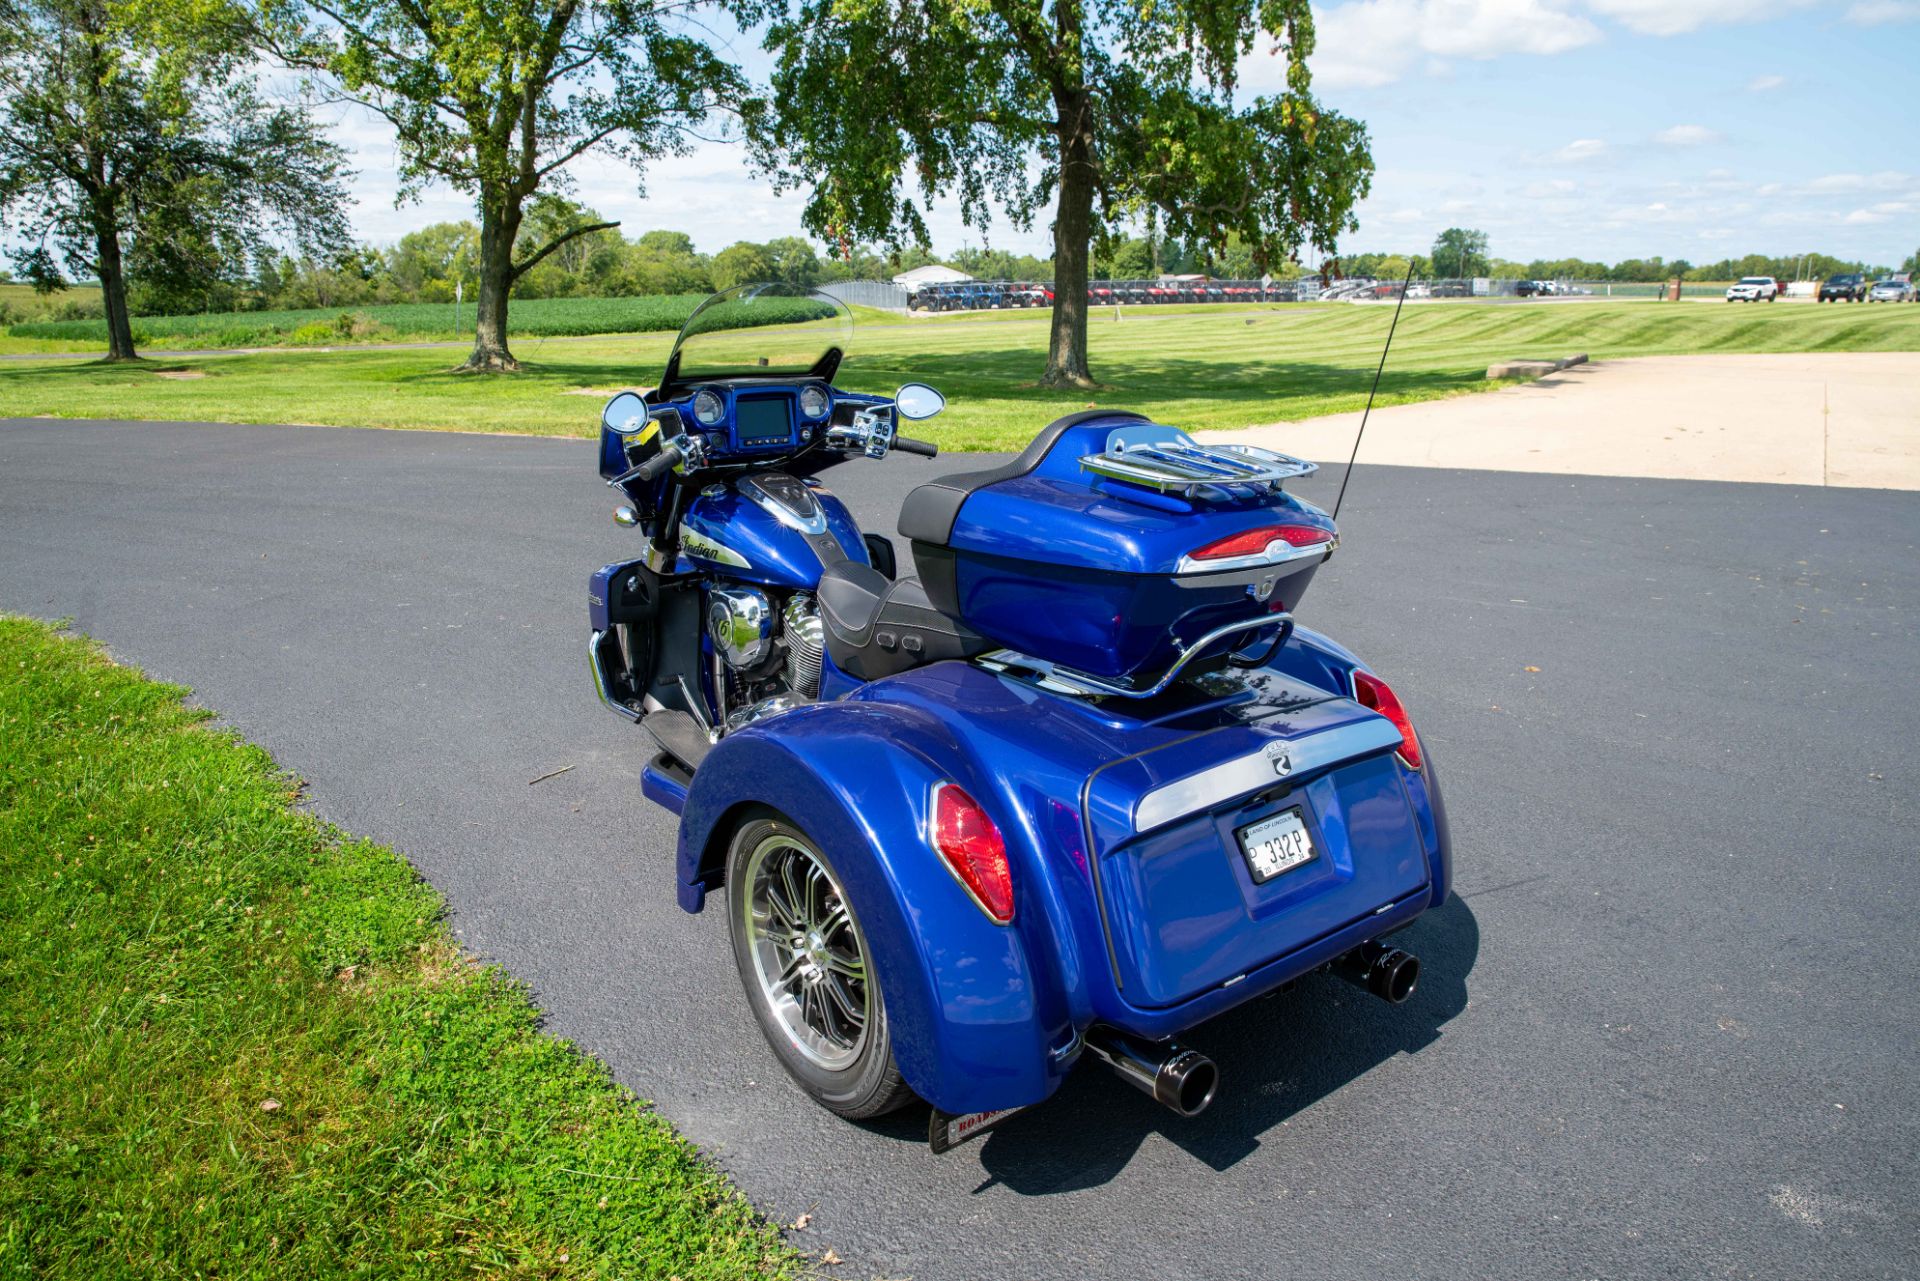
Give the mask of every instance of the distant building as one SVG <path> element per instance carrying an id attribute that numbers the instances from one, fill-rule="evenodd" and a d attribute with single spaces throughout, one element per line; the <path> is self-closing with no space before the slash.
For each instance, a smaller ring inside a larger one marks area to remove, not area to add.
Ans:
<path id="1" fill-rule="evenodd" d="M 892 277 L 893 284 L 910 290 L 922 285 L 969 282 L 975 279 L 971 275 L 948 266 L 933 264 L 915 268 Z"/>

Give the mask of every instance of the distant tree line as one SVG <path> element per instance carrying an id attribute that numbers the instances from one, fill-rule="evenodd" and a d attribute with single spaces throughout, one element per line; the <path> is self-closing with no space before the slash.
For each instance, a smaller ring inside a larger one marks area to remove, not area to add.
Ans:
<path id="1" fill-rule="evenodd" d="M 1486 233 L 1473 229 L 1449 228 L 1435 239 L 1430 260 L 1414 258 L 1415 275 L 1444 278 L 1487 277 L 1510 279 L 1576 280 L 1598 282 L 1661 282 L 1677 277 L 1692 281 L 1726 281 L 1748 276 L 1818 280 L 1840 273 L 1887 274 L 1891 268 L 1866 262 L 1846 260 L 1822 253 L 1775 256 L 1754 254 L 1697 265 L 1685 259 L 1667 260 L 1659 256 L 1626 259 L 1613 264 L 1576 258 L 1538 259 L 1527 262 L 1491 257 Z M 1400 275 L 1407 269 L 1407 258 L 1395 258 L 1399 270 L 1382 270 L 1375 264 L 1389 256 L 1358 254 L 1342 259 L 1346 275 Z M 1920 270 L 1920 250 L 1902 266 L 1907 271 Z"/>

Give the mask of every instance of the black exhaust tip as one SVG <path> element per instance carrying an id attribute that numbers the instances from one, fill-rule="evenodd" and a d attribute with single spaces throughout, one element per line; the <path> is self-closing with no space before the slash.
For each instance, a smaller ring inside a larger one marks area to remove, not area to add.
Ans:
<path id="1" fill-rule="evenodd" d="M 1166 1088 L 1155 1092 L 1155 1098 L 1184 1117 L 1197 1116 L 1208 1108 L 1216 1096 L 1219 1080 L 1218 1068 L 1212 1060 L 1192 1050 L 1184 1050 L 1164 1067 L 1161 1075 Z"/>
<path id="2" fill-rule="evenodd" d="M 1217 1065 L 1203 1054 L 1171 1043 L 1153 1043 L 1103 1028 L 1088 1034 L 1087 1049 L 1121 1078 L 1176 1113 L 1188 1117 L 1198 1116 L 1214 1101 L 1220 1080 Z"/>
<path id="3" fill-rule="evenodd" d="M 1418 958 L 1408 952 L 1376 942 L 1368 942 L 1336 959 L 1333 968 L 1336 974 L 1392 1004 L 1403 1003 L 1412 996 L 1417 987 L 1420 965 Z"/>

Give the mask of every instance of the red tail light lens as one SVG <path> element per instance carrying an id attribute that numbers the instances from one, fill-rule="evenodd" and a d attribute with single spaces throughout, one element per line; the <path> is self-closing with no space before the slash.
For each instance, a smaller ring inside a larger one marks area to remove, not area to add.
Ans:
<path id="1" fill-rule="evenodd" d="M 932 844 L 961 882 L 967 887 L 983 910 L 998 923 L 1006 924 L 1013 918 L 1014 904 L 1009 863 L 1002 835 L 977 801 L 957 785 L 943 782 L 935 788 L 933 797 Z"/>
<path id="2" fill-rule="evenodd" d="M 1403 740 L 1398 754 L 1411 767 L 1417 770 L 1423 766 L 1418 739 L 1409 717 L 1397 696 L 1385 682 L 1370 674 L 1356 669 L 1352 674 L 1355 697 L 1360 704 L 1386 717 L 1400 732 Z"/>
<path id="3" fill-rule="evenodd" d="M 1208 543 L 1188 554 L 1190 560 L 1214 560 L 1261 554 L 1274 541 L 1283 541 L 1295 547 L 1306 547 L 1331 542 L 1333 535 L 1331 531 L 1307 525 L 1284 524 L 1258 527 Z"/>

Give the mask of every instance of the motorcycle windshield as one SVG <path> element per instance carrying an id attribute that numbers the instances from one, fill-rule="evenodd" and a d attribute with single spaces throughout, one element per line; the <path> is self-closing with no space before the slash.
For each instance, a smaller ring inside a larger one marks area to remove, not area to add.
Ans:
<path id="1" fill-rule="evenodd" d="M 800 285 L 753 283 L 717 292 L 696 308 L 680 332 L 668 360 L 662 387 L 671 388 L 694 382 L 729 378 L 813 376 L 830 379 L 850 347 L 854 318 L 844 303 L 815 289 Z"/>

